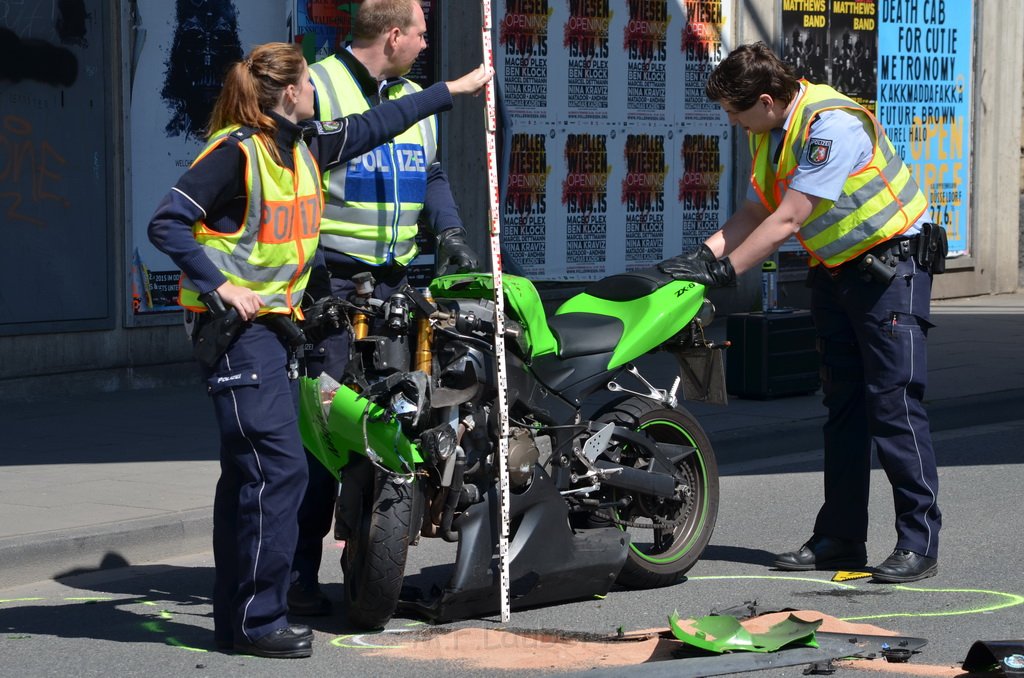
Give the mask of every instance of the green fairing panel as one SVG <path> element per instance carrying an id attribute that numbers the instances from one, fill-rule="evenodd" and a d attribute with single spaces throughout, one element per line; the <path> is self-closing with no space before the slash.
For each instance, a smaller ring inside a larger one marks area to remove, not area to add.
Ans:
<path id="1" fill-rule="evenodd" d="M 800 619 L 791 614 L 784 620 L 772 626 L 763 633 L 752 633 L 746 630 L 735 617 L 724 615 L 705 616 L 694 621 L 691 625 L 697 631 L 692 634 L 680 627 L 678 611 L 669 616 L 670 627 L 674 636 L 684 643 L 709 652 L 722 653 L 729 651 L 741 651 L 766 653 L 778 651 L 782 647 L 790 645 L 818 648 L 815 632 L 823 621 L 808 622 Z"/>
<path id="2" fill-rule="evenodd" d="M 555 353 L 558 349 L 557 341 L 548 326 L 543 306 L 536 288 L 530 280 L 515 275 L 503 275 L 502 278 L 505 297 L 511 316 L 524 326 L 527 346 L 531 358 L 551 353 Z M 493 277 L 486 273 L 466 273 L 435 278 L 430 285 L 431 294 L 436 298 L 454 298 L 493 299 Z"/>
<path id="3" fill-rule="evenodd" d="M 556 311 L 555 316 L 570 313 L 586 313 L 619 318 L 623 324 L 623 334 L 608 365 L 608 369 L 619 367 L 651 351 L 682 330 L 686 323 L 697 314 L 704 299 L 703 286 L 689 281 L 673 281 L 643 297 L 626 301 L 612 301 L 581 293 L 569 299 Z"/>
<path id="4" fill-rule="evenodd" d="M 399 473 L 407 473 L 403 460 L 411 467 L 421 462 L 422 458 L 416 445 L 403 435 L 398 423 L 383 417 L 385 411 L 347 387 L 339 388 L 331 402 L 330 409 L 326 414 L 322 405 L 319 381 L 303 376 L 300 380 L 300 433 L 305 447 L 336 477 L 340 477 L 341 470 L 348 462 L 351 451 L 362 453 L 365 449 L 364 431 L 360 423 L 367 416 L 365 434 L 371 447 L 382 459 L 384 465 Z"/>

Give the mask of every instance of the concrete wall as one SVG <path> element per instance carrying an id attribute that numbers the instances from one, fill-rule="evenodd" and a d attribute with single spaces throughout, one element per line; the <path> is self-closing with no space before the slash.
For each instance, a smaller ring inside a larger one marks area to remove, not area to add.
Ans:
<path id="1" fill-rule="evenodd" d="M 112 329 L 91 331 L 51 331 L 0 337 L 0 400 L 45 399 L 64 395 L 197 382 L 197 370 L 191 360 L 191 351 L 177 314 L 175 319 L 161 318 L 158 325 L 130 328 L 124 326 L 128 301 L 126 284 L 128 267 L 125 246 L 127 240 L 123 183 L 125 121 L 121 114 L 127 89 L 122 80 L 123 39 L 115 39 L 110 46 L 109 81 L 118 84 L 105 93 L 96 93 L 97 97 L 109 96 L 109 110 L 116 112 L 108 123 L 114 131 L 109 151 L 108 204 L 110 225 L 90 214 L 76 214 L 75 228 L 109 231 L 111 240 L 112 272 L 103 290 L 76 290 L 81 294 L 111 295 L 114 304 Z M 21 252 L 20 256 L 36 259 L 35 274 L 41 276 L 60 276 L 64 285 L 74 284 L 75 280 L 61 275 L 61 262 L 47 259 L 47 252 Z M 118 25 L 117 10 L 104 13 L 106 35 L 123 36 L 122 27 Z M 24 284 L 33 285 L 30 278 Z M 18 290 L 6 290 L 16 295 Z"/>

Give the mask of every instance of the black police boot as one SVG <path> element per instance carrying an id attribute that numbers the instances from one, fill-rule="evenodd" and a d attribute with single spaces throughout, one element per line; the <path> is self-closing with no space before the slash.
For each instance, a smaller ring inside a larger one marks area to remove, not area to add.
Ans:
<path id="1" fill-rule="evenodd" d="M 776 568 L 793 571 L 851 569 L 865 567 L 867 560 L 865 543 L 842 540 L 835 538 L 815 535 L 798 550 L 777 554 L 773 563 Z"/>
<path id="2" fill-rule="evenodd" d="M 936 575 L 938 571 L 937 559 L 927 557 L 905 549 L 895 549 L 889 557 L 873 570 L 873 580 L 885 583 L 904 583 L 916 581 Z"/>
<path id="3" fill-rule="evenodd" d="M 332 602 L 321 590 L 317 585 L 309 587 L 295 582 L 289 589 L 287 596 L 287 602 L 289 614 L 299 616 L 326 616 L 332 613 Z"/>
<path id="4" fill-rule="evenodd" d="M 312 630 L 306 625 L 288 625 L 250 642 L 238 641 L 234 643 L 235 652 L 269 658 L 301 658 L 310 657 L 312 653 Z"/>

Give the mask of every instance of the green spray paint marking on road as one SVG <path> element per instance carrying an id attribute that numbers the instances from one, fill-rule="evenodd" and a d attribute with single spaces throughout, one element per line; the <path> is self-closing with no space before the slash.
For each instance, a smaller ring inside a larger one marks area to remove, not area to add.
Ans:
<path id="1" fill-rule="evenodd" d="M 401 645 L 380 645 L 364 642 L 360 639 L 364 637 L 368 634 L 348 634 L 337 637 L 331 640 L 331 645 L 341 648 L 354 649 L 398 649 L 402 647 Z M 378 634 L 369 634 L 370 635 L 380 635 L 384 633 L 397 633 L 394 631 L 384 631 Z"/>
<path id="2" fill-rule="evenodd" d="M 335 647 L 351 649 L 400 649 L 403 645 L 380 645 L 361 640 L 366 637 L 378 636 L 385 634 L 403 634 L 413 632 L 411 627 L 424 626 L 425 622 L 414 622 L 405 625 L 405 628 L 395 629 L 385 629 L 381 631 L 369 634 L 349 634 L 336 637 L 329 642 Z"/>
<path id="3" fill-rule="evenodd" d="M 1003 598 L 1003 602 L 971 609 L 930 612 L 897 612 L 851 617 L 839 618 L 846 622 L 903 617 L 939 617 L 989 613 L 1024 604 L 1024 596 L 1016 594 L 980 589 L 937 589 L 913 587 L 904 585 L 890 585 L 892 588 L 921 593 L 959 593 L 978 594 Z M 687 577 L 690 581 L 703 580 L 749 580 L 756 579 L 797 581 L 828 585 L 853 591 L 859 587 L 848 584 L 805 577 L 761 575 L 730 575 L 728 576 L 703 576 Z"/>
<path id="4" fill-rule="evenodd" d="M 161 606 L 158 602 L 143 599 L 125 600 L 116 600 L 110 597 L 94 597 L 78 596 L 61 598 L 62 601 L 77 602 L 87 604 L 113 601 L 117 604 L 139 604 L 154 607 Z M 141 622 L 141 627 L 149 632 L 163 635 L 165 632 L 160 620 L 172 620 L 175 616 L 166 609 L 161 609 L 156 613 L 160 619 Z M 164 640 L 168 645 L 193 652 L 208 653 L 206 649 L 193 647 L 186 645 L 174 637 L 166 636 Z M 0 599 L 0 604 L 37 602 L 49 599 L 42 597 L 24 597 L 26 598 Z M 31 638 L 31 635 L 8 635 L 6 640 Z"/>
<path id="5" fill-rule="evenodd" d="M 938 612 L 904 613 L 897 612 L 893 613 L 842 618 L 845 621 L 857 621 L 897 617 L 933 617 L 952 616 L 989 613 L 1019 605 L 1024 604 L 1024 596 L 996 591 L 973 589 L 937 589 L 910 587 L 903 585 L 894 585 L 893 588 L 909 591 L 929 593 L 973 593 L 1002 598 L 1004 602 L 978 608 L 962 610 L 953 610 Z"/>
<path id="6" fill-rule="evenodd" d="M 166 642 L 170 645 L 182 649 L 193 652 L 208 653 L 209 651 L 205 649 L 188 646 L 184 644 L 180 641 L 173 637 L 166 637 Z"/>

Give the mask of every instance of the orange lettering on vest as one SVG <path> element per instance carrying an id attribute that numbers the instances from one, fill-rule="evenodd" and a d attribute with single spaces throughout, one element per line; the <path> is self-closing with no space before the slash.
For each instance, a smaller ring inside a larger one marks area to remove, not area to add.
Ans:
<path id="1" fill-rule="evenodd" d="M 307 197 L 298 199 L 298 208 L 301 218 L 301 232 L 303 238 L 308 238 L 316 236 L 319 231 L 321 214 L 320 213 L 320 201 L 317 195 L 313 195 Z"/>
<path id="2" fill-rule="evenodd" d="M 291 201 L 264 201 L 259 234 L 259 242 L 267 244 L 283 244 L 294 240 L 295 226 L 295 210 Z"/>

